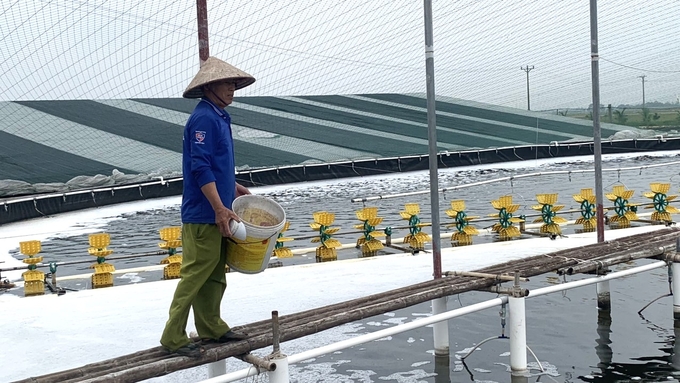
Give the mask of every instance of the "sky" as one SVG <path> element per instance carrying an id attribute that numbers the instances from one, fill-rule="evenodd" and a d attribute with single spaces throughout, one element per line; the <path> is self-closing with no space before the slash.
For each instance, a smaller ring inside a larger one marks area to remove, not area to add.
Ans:
<path id="1" fill-rule="evenodd" d="M 168 280 L 125 285 L 102 289 L 67 292 L 64 296 L 48 295 L 24 298 L 9 294 L 0 295 L 4 315 L 0 316 L 0 340 L 5 347 L 0 348 L 0 358 L 3 362 L 3 379 L 11 381 L 68 369 L 157 346 L 177 280 Z M 278 310 L 281 316 L 430 280 L 432 273 L 432 257 L 406 254 L 393 254 L 384 256 L 268 269 L 258 274 L 229 273 L 228 278 L 229 285 L 222 303 L 224 318 L 233 326 L 269 319 L 273 310 Z M 521 247 L 514 242 L 501 242 L 464 247 L 442 249 L 442 270 L 470 271 L 504 262 L 596 242 L 595 233 L 573 234 L 555 241 L 545 238 L 524 239 Z M 381 323 L 350 324 L 281 345 L 282 352 L 291 355 L 355 336 L 359 332 L 378 330 L 407 319 L 386 315 Z M 70 220 L 59 222 L 61 231 L 100 223 L 111 213 L 105 209 L 68 214 Z M 199 367 L 184 372 L 150 380 L 154 382 L 177 382 L 196 381 L 207 378 L 207 367 Z M 609 231 L 608 239 L 665 228 L 659 225 Z M 57 223 L 43 219 L 40 223 L 33 222 L 32 228 L 36 233 L 54 231 Z M 147 202 L 122 205 L 142 210 L 155 207 Z M 242 363 L 229 360 L 228 371 L 238 370 L 247 367 Z M 49 356 L 36 363 L 34 357 L 36 349 Z M 0 228 L 0 236 L 4 236 L 15 224 Z M 187 331 L 196 331 L 190 316 Z M 255 355 L 264 356 L 266 350 L 259 350 Z M 284 299 L 294 293 L 297 299 Z M 158 200 L 157 204 L 168 200 Z"/>
<path id="2" fill-rule="evenodd" d="M 179 97 L 198 68 L 195 2 L 180 0 L 10 0 L 0 3 L 0 101 L 47 99 L 97 99 L 150 97 Z M 340 2 L 297 0 L 209 1 L 210 53 L 256 76 L 256 83 L 236 94 L 242 96 L 380 93 L 425 93 L 423 2 L 410 0 L 351 0 Z M 473 0 L 455 1 L 433 0 L 435 87 L 437 94 L 524 109 L 527 105 L 527 74 L 520 67 L 533 67 L 529 75 L 531 110 L 541 110 L 586 107 L 591 103 L 591 70 L 588 2 L 581 0 Z M 619 0 L 598 1 L 601 103 L 614 105 L 642 103 L 642 75 L 645 75 L 645 101 L 675 102 L 680 94 L 680 23 L 680 3 L 670 0 L 658 0 L 644 3 Z"/>

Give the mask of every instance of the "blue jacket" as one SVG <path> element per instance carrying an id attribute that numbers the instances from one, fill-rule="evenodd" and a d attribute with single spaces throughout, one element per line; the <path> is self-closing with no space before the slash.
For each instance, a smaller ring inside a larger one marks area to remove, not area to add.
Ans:
<path id="1" fill-rule="evenodd" d="M 229 114 L 208 100 L 203 98 L 195 108 L 188 120 L 184 130 L 183 141 L 183 195 L 181 209 L 182 223 L 202 223 L 215 224 L 214 210 L 200 188 L 211 182 L 216 182 L 217 190 L 224 206 L 231 209 L 236 187 L 235 174 L 235 163 L 230 118 Z"/>

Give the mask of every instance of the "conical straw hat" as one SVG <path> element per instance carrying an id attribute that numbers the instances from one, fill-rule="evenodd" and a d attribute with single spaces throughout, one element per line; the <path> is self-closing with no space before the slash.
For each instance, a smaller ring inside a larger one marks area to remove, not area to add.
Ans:
<path id="1" fill-rule="evenodd" d="M 186 89 L 183 94 L 183 98 L 200 98 L 204 96 L 201 86 L 218 81 L 230 80 L 234 81 L 236 85 L 236 89 L 241 89 L 255 82 L 255 78 L 249 74 L 221 60 L 211 56 L 202 64 L 199 71 Z"/>

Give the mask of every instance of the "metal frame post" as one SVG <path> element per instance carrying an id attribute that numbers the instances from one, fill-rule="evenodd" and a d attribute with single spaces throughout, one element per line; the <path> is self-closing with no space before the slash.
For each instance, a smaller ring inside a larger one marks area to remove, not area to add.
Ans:
<path id="1" fill-rule="evenodd" d="M 199 54 L 200 64 L 203 64 L 209 57 L 209 38 L 208 29 L 207 6 L 206 0 L 197 0 L 197 16 L 198 38 Z"/>
<path id="2" fill-rule="evenodd" d="M 273 338 L 272 349 L 272 353 L 269 358 L 269 361 L 275 363 L 276 367 L 273 371 L 268 371 L 267 375 L 270 383 L 289 383 L 289 363 L 287 355 L 280 352 L 280 338 L 279 315 L 277 310 L 272 311 L 272 334 Z"/>
<path id="3" fill-rule="evenodd" d="M 439 196 L 438 177 L 438 164 L 436 119 L 435 86 L 432 9 L 432 0 L 424 0 L 424 26 L 426 69 L 427 115 L 428 128 L 429 170 L 432 231 L 433 275 L 435 279 L 442 278 L 440 239 Z M 445 321 L 433 324 L 433 336 L 436 355 L 449 355 L 448 323 Z M 432 301 L 433 314 L 435 315 L 446 311 L 446 298 L 440 298 Z"/>
<path id="4" fill-rule="evenodd" d="M 599 55 L 598 48 L 597 5 L 597 0 L 590 0 L 590 26 L 591 60 L 592 92 L 592 101 L 593 109 L 592 113 L 593 125 L 593 136 L 595 176 L 596 212 L 597 242 L 604 242 L 604 219 L 603 196 L 602 165 L 601 160 L 602 156 L 601 141 L 600 114 Z"/>
<path id="5" fill-rule="evenodd" d="M 429 170 L 432 230 L 433 273 L 435 279 L 441 278 L 442 274 L 440 241 L 440 233 L 438 171 L 437 139 L 436 124 L 435 90 L 434 69 L 433 29 L 432 24 L 432 5 L 431 0 L 424 0 L 425 47 L 426 65 L 427 110 L 428 132 L 429 164 Z"/>

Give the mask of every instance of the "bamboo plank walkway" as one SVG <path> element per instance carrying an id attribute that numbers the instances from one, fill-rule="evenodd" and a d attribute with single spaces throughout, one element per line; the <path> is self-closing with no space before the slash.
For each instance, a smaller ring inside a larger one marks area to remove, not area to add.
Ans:
<path id="1" fill-rule="evenodd" d="M 160 346 L 73 369 L 17 381 L 17 383 L 131 382 L 162 376 L 177 371 L 248 353 L 272 345 L 271 319 L 234 328 L 249 332 L 251 339 L 218 345 L 207 345 L 205 355 L 199 359 L 169 355 Z M 438 298 L 490 287 L 498 282 L 494 279 L 464 276 L 450 276 L 340 303 L 280 317 L 279 322 L 281 342 L 299 338 L 344 324 L 407 307 Z M 604 272 L 608 266 L 643 258 L 658 258 L 675 250 L 677 240 L 680 236 L 680 228 L 669 227 L 655 231 L 590 245 L 573 248 L 487 267 L 476 271 L 496 275 L 519 271 L 522 277 L 530 277 L 552 272 L 560 274 L 572 274 L 590 272 Z"/>

